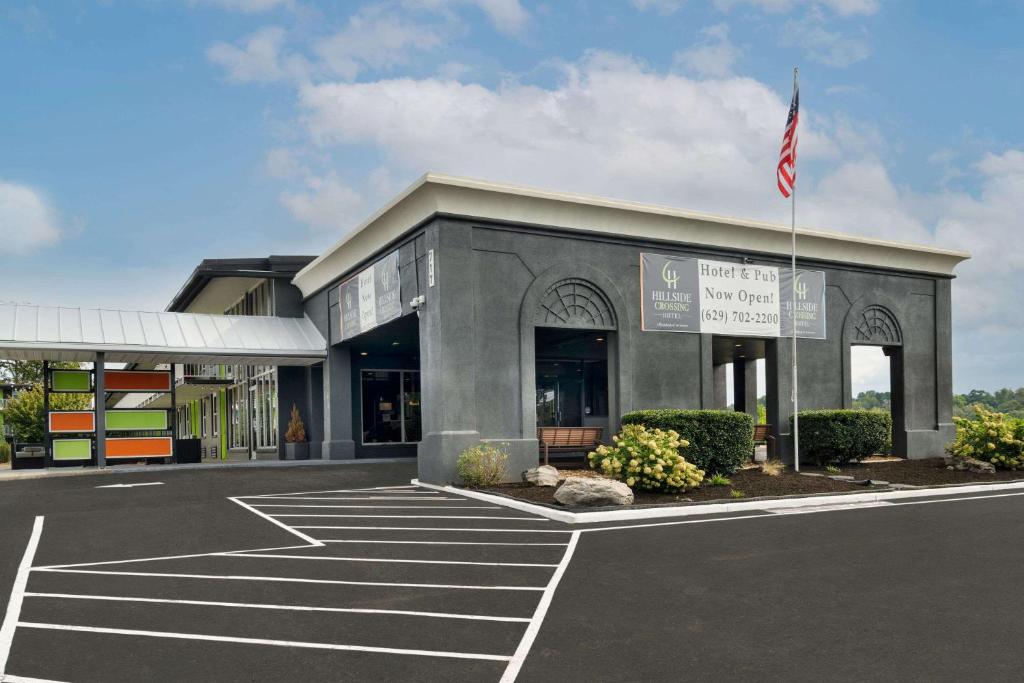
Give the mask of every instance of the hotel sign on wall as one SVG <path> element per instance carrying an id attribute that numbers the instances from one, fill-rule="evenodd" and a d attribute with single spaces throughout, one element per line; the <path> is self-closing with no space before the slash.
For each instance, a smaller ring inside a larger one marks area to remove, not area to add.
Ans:
<path id="1" fill-rule="evenodd" d="M 791 271 L 774 267 L 642 253 L 641 257 L 642 327 L 644 331 L 690 332 L 738 336 L 780 337 L 792 335 Z M 797 337 L 825 339 L 825 278 L 823 272 L 797 269 Z"/>
<path id="2" fill-rule="evenodd" d="M 355 276 L 338 285 L 341 333 L 342 340 L 346 340 L 401 316 L 401 293 L 399 267 L 399 252 L 395 250 Z"/>

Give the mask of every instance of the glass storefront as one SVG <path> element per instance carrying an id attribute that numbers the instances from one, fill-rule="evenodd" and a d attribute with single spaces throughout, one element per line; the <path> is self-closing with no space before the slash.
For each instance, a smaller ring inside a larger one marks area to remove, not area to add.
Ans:
<path id="1" fill-rule="evenodd" d="M 421 413 L 420 377 L 418 371 L 402 370 L 363 370 L 361 376 L 362 444 L 394 444 L 419 442 L 422 436 Z"/>
<path id="2" fill-rule="evenodd" d="M 608 416 L 608 382 L 606 361 L 586 360 L 566 360 L 550 361 L 538 360 L 536 364 L 537 416 L 537 426 L 583 426 L 585 418 Z"/>

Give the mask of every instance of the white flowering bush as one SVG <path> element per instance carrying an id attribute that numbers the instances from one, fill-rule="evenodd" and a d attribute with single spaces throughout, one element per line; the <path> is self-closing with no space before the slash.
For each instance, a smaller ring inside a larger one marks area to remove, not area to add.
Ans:
<path id="1" fill-rule="evenodd" d="M 623 425 L 622 433 L 613 437 L 614 446 L 602 445 L 588 455 L 588 461 L 591 467 L 609 477 L 626 483 L 630 488 L 664 492 L 677 492 L 699 486 L 703 479 L 705 472 L 685 460 L 678 451 L 689 446 L 688 442 L 680 438 L 678 433 L 672 430 L 648 429 L 639 424 Z"/>
<path id="2" fill-rule="evenodd" d="M 976 419 L 953 417 L 957 429 L 955 440 L 946 448 L 956 458 L 972 458 L 989 462 L 997 468 L 1013 470 L 1024 469 L 1024 422 L 1002 413 L 991 412 L 980 406 L 975 406 Z"/>

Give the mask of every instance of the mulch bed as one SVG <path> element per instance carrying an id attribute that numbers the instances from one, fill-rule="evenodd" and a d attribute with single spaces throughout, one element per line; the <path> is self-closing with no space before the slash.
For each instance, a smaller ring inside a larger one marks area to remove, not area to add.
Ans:
<path id="1" fill-rule="evenodd" d="M 713 501 L 738 501 L 755 498 L 840 493 L 885 489 L 885 486 L 865 485 L 865 480 L 877 481 L 915 486 L 937 486 L 953 484 L 1024 480 L 1024 471 L 997 470 L 995 474 L 974 473 L 947 469 L 943 458 L 888 461 L 844 465 L 838 472 L 828 472 L 822 468 L 804 465 L 801 471 L 821 474 L 826 476 L 808 476 L 788 470 L 777 476 L 768 476 L 758 468 L 740 470 L 729 476 L 732 485 L 726 486 L 701 485 L 698 489 L 675 494 L 635 492 L 634 506 L 663 505 L 675 505 Z M 554 499 L 555 487 L 537 487 L 522 483 L 511 483 L 477 489 L 481 491 L 500 494 L 539 504 L 561 507 Z M 834 474 L 854 477 L 855 481 L 838 481 L 827 477 Z M 743 492 L 743 497 L 732 497 L 733 490 Z M 576 474 L 593 476 L 597 473 L 585 471 Z"/>
<path id="2" fill-rule="evenodd" d="M 656 493 L 639 491 L 634 493 L 634 505 L 654 505 L 695 503 L 716 500 L 736 501 L 758 497 L 803 495 L 870 490 L 866 485 L 839 481 L 826 478 L 804 476 L 788 471 L 776 476 L 765 475 L 758 469 L 740 470 L 729 477 L 731 486 L 716 486 L 704 485 L 695 490 L 677 494 Z M 554 499 L 555 487 L 540 487 L 519 483 L 512 483 L 477 489 L 482 491 L 501 494 L 533 502 L 561 507 Z M 731 493 L 734 489 L 743 492 L 743 498 L 733 498 Z"/>
<path id="3" fill-rule="evenodd" d="M 994 474 L 976 473 L 947 469 L 943 457 L 919 460 L 905 460 L 843 465 L 838 473 L 830 473 L 821 468 L 803 466 L 802 471 L 853 476 L 858 480 L 868 479 L 885 481 L 896 484 L 907 484 L 917 486 L 929 486 L 986 482 L 1024 480 L 1024 471 L 997 470 Z"/>

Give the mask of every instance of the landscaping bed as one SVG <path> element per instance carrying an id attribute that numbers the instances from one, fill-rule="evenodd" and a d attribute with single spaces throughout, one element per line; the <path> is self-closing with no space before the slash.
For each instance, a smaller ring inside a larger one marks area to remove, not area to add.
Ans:
<path id="1" fill-rule="evenodd" d="M 801 470 L 826 475 L 836 474 L 850 476 L 860 480 L 868 479 L 918 486 L 930 486 L 1003 481 L 1024 480 L 1024 471 L 998 470 L 994 473 L 979 473 L 947 469 L 943 457 L 918 460 L 901 460 L 863 463 L 852 463 L 841 466 L 839 472 L 828 472 L 821 468 L 804 466 Z"/>
<path id="2" fill-rule="evenodd" d="M 697 503 L 711 501 L 735 502 L 752 498 L 855 492 L 861 492 L 877 488 L 850 482 L 834 480 L 822 477 L 807 477 L 790 471 L 774 476 L 766 475 L 758 468 L 738 471 L 729 476 L 732 485 L 722 486 L 702 485 L 698 488 L 680 493 L 657 493 L 641 491 L 634 491 L 634 505 L 655 505 Z M 511 483 L 474 489 L 480 491 L 500 494 L 532 502 L 562 508 L 554 499 L 555 487 L 541 487 L 520 483 Z M 744 495 L 740 497 L 734 497 L 731 491 L 741 491 Z M 564 473 L 574 476 L 571 471 Z"/>

